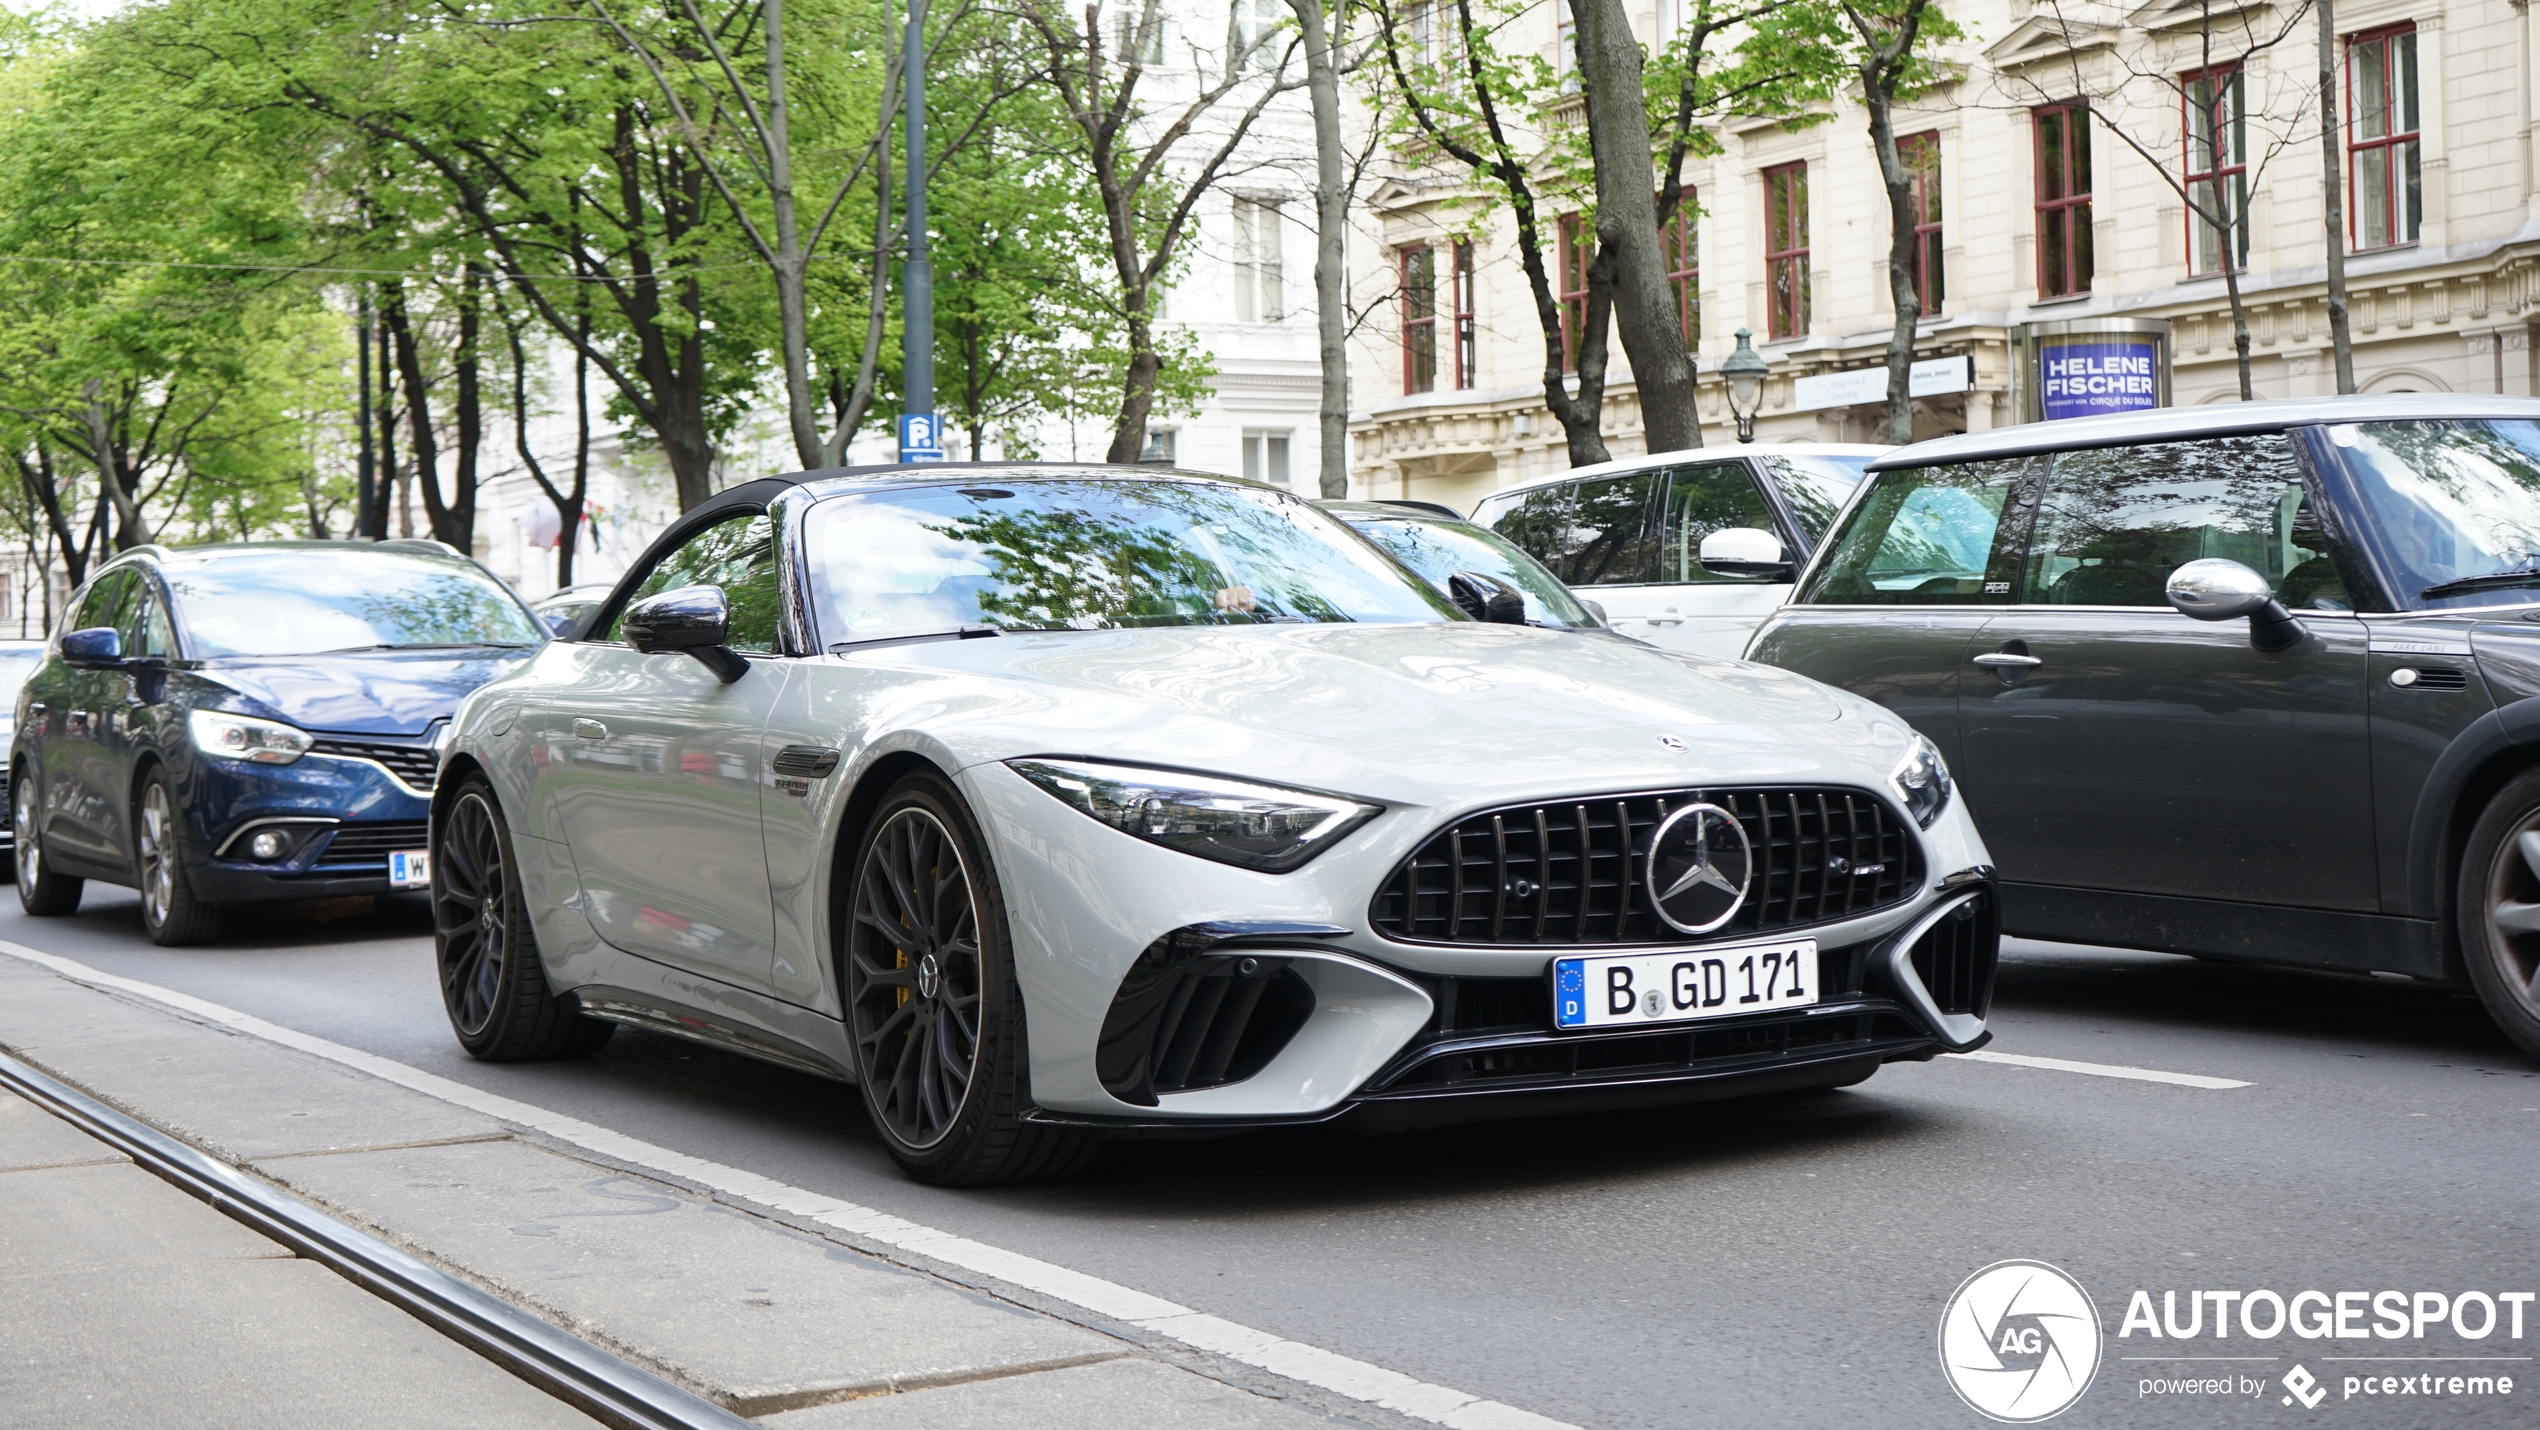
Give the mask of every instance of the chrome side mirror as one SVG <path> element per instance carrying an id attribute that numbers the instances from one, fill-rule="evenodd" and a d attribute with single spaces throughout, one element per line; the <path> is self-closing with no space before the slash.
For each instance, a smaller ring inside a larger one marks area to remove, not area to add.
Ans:
<path id="1" fill-rule="evenodd" d="M 2220 558 L 2206 558 L 2185 563 L 2172 573 L 2164 590 L 2169 603 L 2182 614 L 2198 620 L 2213 622 L 2248 617 L 2251 646 L 2263 652 L 2285 652 L 2304 642 L 2309 633 L 2291 613 L 2276 600 L 2266 577 L 2238 562 Z"/>
<path id="2" fill-rule="evenodd" d="M 1751 528 L 1721 528 L 1702 537 L 1698 555 L 1699 563 L 1708 571 L 1718 575 L 1738 577 L 1760 577 L 1787 582 L 1795 577 L 1795 564 L 1778 536 L 1768 531 Z"/>
<path id="3" fill-rule="evenodd" d="M 657 593 L 628 606 L 621 627 L 630 647 L 645 654 L 683 652 L 698 659 L 726 685 L 748 673 L 748 661 L 728 647 L 729 604 L 726 595 L 718 586 L 694 585 Z"/>

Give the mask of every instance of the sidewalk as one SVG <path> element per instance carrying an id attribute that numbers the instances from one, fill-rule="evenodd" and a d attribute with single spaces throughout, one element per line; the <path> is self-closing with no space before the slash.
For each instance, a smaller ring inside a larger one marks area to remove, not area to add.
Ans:
<path id="1" fill-rule="evenodd" d="M 1023 1425 L 1061 1430 L 1202 1426 L 1263 1430 L 1402 1423 L 1386 1412 L 1337 1419 L 1298 1400 L 1232 1383 L 1163 1354 L 1135 1331 L 1056 1316 L 684 1188 L 585 1158 L 485 1116 L 275 1044 L 0 957 L 0 1048 L 356 1227 L 485 1288 L 576 1336 L 777 1430 L 946 1430 Z M 297 1260 L 30 1104 L 9 1096 L 0 1124 L 0 1182 L 0 1425 L 104 1426 L 179 1420 L 189 1425 L 586 1426 L 595 1423 L 314 1264 Z"/>
<path id="2" fill-rule="evenodd" d="M 160 1424 L 264 1430 L 268 1427 L 508 1427 L 595 1430 L 591 1420 L 312 1262 L 301 1259 L 136 1166 L 119 1153 L 11 1093 L 0 1092 L 0 1381 L 0 1425 L 66 1430 Z"/>

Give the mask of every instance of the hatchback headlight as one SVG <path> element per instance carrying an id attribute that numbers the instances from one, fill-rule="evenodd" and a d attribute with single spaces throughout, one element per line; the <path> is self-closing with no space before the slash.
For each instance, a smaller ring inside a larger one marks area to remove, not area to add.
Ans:
<path id="1" fill-rule="evenodd" d="M 1193 855 L 1256 870 L 1281 873 L 1299 867 L 1379 811 L 1380 807 L 1342 798 L 1201 775 L 1077 761 L 1036 759 L 1011 761 L 1008 766 L 1040 788 L 1100 822 L 1135 837 Z"/>
<path id="2" fill-rule="evenodd" d="M 1918 735 L 1907 757 L 1890 775 L 1890 781 L 1919 827 L 1927 829 L 1931 827 L 1951 797 L 1952 780 L 1939 750 L 1927 737 Z"/>
<path id="3" fill-rule="evenodd" d="M 268 764 L 287 764 L 296 761 L 311 748 L 312 739 L 305 731 L 277 722 L 216 712 L 196 710 L 189 717 L 191 735 L 197 750 L 209 756 Z"/>

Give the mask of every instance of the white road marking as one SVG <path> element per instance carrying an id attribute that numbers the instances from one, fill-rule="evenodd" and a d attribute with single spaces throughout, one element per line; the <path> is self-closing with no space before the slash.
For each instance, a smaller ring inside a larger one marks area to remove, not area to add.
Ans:
<path id="1" fill-rule="evenodd" d="M 2253 1085 L 2245 1081 L 2152 1069 L 1978 1050 L 1957 1056 L 1969 1060 L 2215 1090 L 2239 1088 Z"/>
<path id="2" fill-rule="evenodd" d="M 1125 1286 L 715 1162 L 696 1158 L 279 1025 L 180 992 L 111 974 L 12 942 L 0 941 L 0 951 L 87 985 L 129 993 L 609 1157 L 980 1274 L 1167 1336 L 1186 1345 L 1454 1430 L 1580 1430 L 1570 1424 L 1218 1318 Z"/>

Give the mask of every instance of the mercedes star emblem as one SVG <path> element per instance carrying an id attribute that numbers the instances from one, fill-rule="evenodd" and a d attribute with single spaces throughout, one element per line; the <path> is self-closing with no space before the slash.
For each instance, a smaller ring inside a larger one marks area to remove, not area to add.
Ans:
<path id="1" fill-rule="evenodd" d="M 1752 849 L 1743 828 L 1731 813 L 1710 803 L 1693 803 L 1669 812 L 1653 833 L 1643 877 L 1654 907 L 1667 924 L 1686 934 L 1706 934 L 1723 926 L 1743 904 L 1752 875 Z"/>
<path id="2" fill-rule="evenodd" d="M 1658 742 L 1664 747 L 1672 751 L 1683 752 L 1687 747 L 1686 742 L 1679 737 L 1672 734 L 1661 734 L 1656 737 Z"/>

